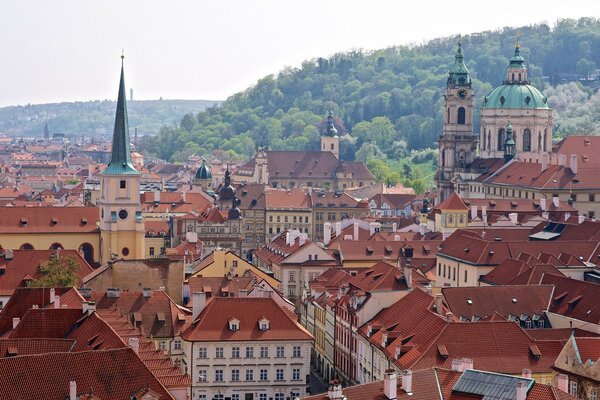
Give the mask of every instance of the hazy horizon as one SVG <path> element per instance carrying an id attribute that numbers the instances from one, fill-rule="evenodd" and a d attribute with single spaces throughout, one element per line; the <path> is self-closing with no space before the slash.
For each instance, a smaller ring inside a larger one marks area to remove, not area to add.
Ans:
<path id="1" fill-rule="evenodd" d="M 443 0 L 408 4 L 390 0 L 374 0 L 367 4 L 356 0 L 342 1 L 310 0 L 285 2 L 273 0 L 206 2 L 149 0 L 143 3 L 113 0 L 91 3 L 72 0 L 29 0 L 14 2 L 0 0 L 0 34 L 7 39 L 0 42 L 0 51 L 6 56 L 0 67 L 0 106 L 112 100 L 116 98 L 122 48 L 125 53 L 125 74 L 127 93 L 133 87 L 135 100 L 201 100 L 220 101 L 255 84 L 258 79 L 288 67 L 299 67 L 303 61 L 356 49 L 373 50 L 392 46 L 424 43 L 435 38 L 544 23 L 552 26 L 560 18 L 600 17 L 600 2 L 550 0 L 537 5 L 530 2 L 486 11 L 479 1 L 466 0 L 451 8 Z M 527 37 L 521 41 L 527 46 Z"/>

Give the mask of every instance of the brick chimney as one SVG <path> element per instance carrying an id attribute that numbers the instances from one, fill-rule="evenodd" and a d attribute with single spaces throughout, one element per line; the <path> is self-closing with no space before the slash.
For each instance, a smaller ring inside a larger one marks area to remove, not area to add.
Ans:
<path id="1" fill-rule="evenodd" d="M 128 346 L 133 349 L 136 354 L 139 354 L 139 338 L 135 337 L 130 337 L 128 340 Z"/>
<path id="2" fill-rule="evenodd" d="M 325 222 L 323 225 L 324 231 L 324 235 L 323 244 L 326 246 L 330 243 L 331 239 L 332 228 L 330 222 Z"/>
<path id="3" fill-rule="evenodd" d="M 397 396 L 397 376 L 394 369 L 387 369 L 385 372 L 383 384 L 384 396 L 389 400 L 396 400 Z"/>
<path id="4" fill-rule="evenodd" d="M 193 320 L 195 320 L 205 307 L 206 305 L 206 293 L 204 292 L 194 292 L 192 295 L 192 304 Z"/>
<path id="5" fill-rule="evenodd" d="M 435 301 L 436 313 L 442 315 L 442 305 L 443 295 L 440 293 L 435 295 Z"/>

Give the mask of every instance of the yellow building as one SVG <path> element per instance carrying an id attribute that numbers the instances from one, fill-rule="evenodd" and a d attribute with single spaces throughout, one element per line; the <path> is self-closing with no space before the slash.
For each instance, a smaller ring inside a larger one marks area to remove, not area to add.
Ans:
<path id="1" fill-rule="evenodd" d="M 245 271 L 249 270 L 255 275 L 264 280 L 273 288 L 277 290 L 281 290 L 279 281 L 255 266 L 251 264 L 231 251 L 219 249 L 217 249 L 193 266 L 194 270 L 192 277 L 199 277 L 197 276 L 208 277 L 242 276 Z"/>
<path id="2" fill-rule="evenodd" d="M 281 189 L 268 189 L 265 193 L 265 216 L 266 220 L 265 227 L 265 242 L 269 243 L 274 236 L 287 229 L 294 229 L 306 234 L 311 240 L 313 231 L 313 219 L 311 197 L 307 189 L 296 188 L 287 190 Z"/>
<path id="3" fill-rule="evenodd" d="M 145 229 L 141 212 L 140 195 L 140 187 L 141 173 L 134 168 L 131 158 L 123 65 L 121 73 L 110 164 L 100 175 L 101 194 L 98 202 L 100 207 L 100 244 L 101 262 L 107 262 L 112 258 L 135 259 L 142 259 L 145 254 L 145 247 L 144 243 Z"/>
<path id="4" fill-rule="evenodd" d="M 467 227 L 469 209 L 459 196 L 453 191 L 449 198 L 444 201 L 438 206 L 434 208 L 435 225 L 434 230 L 443 234 L 445 238 L 458 229 Z"/>

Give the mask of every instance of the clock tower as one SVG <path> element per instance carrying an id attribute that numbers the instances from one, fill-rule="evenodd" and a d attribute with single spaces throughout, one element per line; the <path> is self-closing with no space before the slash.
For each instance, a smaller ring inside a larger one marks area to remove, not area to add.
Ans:
<path id="1" fill-rule="evenodd" d="M 105 170 L 100 173 L 100 183 L 101 193 L 99 201 L 100 211 L 100 228 L 101 234 L 100 245 L 101 263 L 105 263 L 115 258 L 126 259 L 143 259 L 145 252 L 145 228 L 141 213 L 140 194 L 140 187 L 141 173 L 134 168 L 131 159 L 131 154 L 128 123 L 123 65 L 122 60 L 119 91 L 117 103 L 110 162 Z"/>
<path id="2" fill-rule="evenodd" d="M 449 73 L 444 98 L 444 118 L 443 131 L 439 139 L 439 150 L 438 171 L 436 175 L 436 181 L 439 192 L 438 202 L 446 200 L 454 190 L 455 179 L 459 173 L 469 168 L 475 156 L 477 147 L 477 137 L 473 132 L 473 112 L 474 98 L 470 74 L 465 64 L 462 48 L 459 42 L 453 66 Z"/>

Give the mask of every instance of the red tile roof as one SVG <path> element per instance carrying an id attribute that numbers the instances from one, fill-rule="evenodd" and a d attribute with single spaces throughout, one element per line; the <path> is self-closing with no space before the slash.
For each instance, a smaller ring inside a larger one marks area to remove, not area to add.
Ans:
<path id="1" fill-rule="evenodd" d="M 56 309 L 52 308 L 42 309 L 30 309 L 24 314 L 16 328 L 10 332 L 9 337 L 14 338 L 50 338 L 61 339 L 66 337 L 68 333 L 82 316 L 82 309 L 76 309 L 64 308 Z"/>
<path id="2" fill-rule="evenodd" d="M 525 314 L 531 318 L 533 315 L 542 316 L 544 311 L 548 309 L 555 289 L 552 285 L 541 285 L 535 286 L 521 285 L 519 286 L 490 286 L 468 287 L 454 287 L 442 288 L 442 292 L 446 304 L 453 314 L 464 318 L 472 322 L 474 317 L 484 319 L 496 312 L 506 319 L 510 316 L 518 316 Z"/>
<path id="3" fill-rule="evenodd" d="M 41 354 L 59 352 L 71 352 L 75 344 L 75 340 L 65 339 L 33 338 L 19 339 L 4 339 L 0 340 L 0 358 L 5 357 L 21 356 L 26 355 Z"/>
<path id="4" fill-rule="evenodd" d="M 440 210 L 458 210 L 456 211 L 465 210 L 470 210 L 465 204 L 461 198 L 456 192 L 452 192 L 449 198 L 444 201 L 435 207 Z"/>
<path id="5" fill-rule="evenodd" d="M 309 194 L 308 189 L 297 188 L 289 189 L 270 189 L 272 188 L 266 190 L 265 195 L 265 204 L 267 210 L 284 209 L 289 210 L 293 209 L 310 211 L 312 206 L 311 197 Z"/>
<path id="6" fill-rule="evenodd" d="M 313 340 L 312 336 L 296 321 L 271 298 L 230 298 L 218 297 L 211 300 L 191 326 L 180 335 L 187 341 L 230 341 L 251 340 L 255 341 L 272 340 Z M 228 322 L 233 317 L 240 321 L 238 331 L 229 331 Z M 260 331 L 258 321 L 263 318 L 270 320 L 270 329 Z"/>
<path id="7" fill-rule="evenodd" d="M 0 226 L 0 232 L 15 234 L 25 233 L 29 234 L 34 233 L 42 233 L 46 234 L 55 233 L 89 233 L 98 232 L 97 223 L 99 220 L 99 209 L 96 207 L 71 207 L 67 208 L 61 207 L 0 207 L 0 219 L 2 223 Z"/>
<path id="8" fill-rule="evenodd" d="M 24 277 L 29 276 L 35 279 L 40 279 L 39 268 L 44 262 L 48 262 L 52 256 L 56 255 L 56 250 L 12 250 L 12 258 L 7 255 L 7 250 L 0 250 L 0 266 L 3 270 L 3 274 L 0 275 L 0 296 L 10 296 L 16 288 L 25 286 Z M 79 252 L 75 250 L 60 250 L 60 257 L 72 257 L 76 262 L 79 267 L 75 272 L 79 279 L 80 284 L 83 278 L 93 271 L 92 267 L 84 260 Z"/>
<path id="9" fill-rule="evenodd" d="M 75 381 L 78 388 L 77 392 L 81 394 L 93 391 L 93 395 L 101 399 L 129 399 L 131 394 L 147 386 L 160 395 L 161 399 L 174 399 L 167 390 L 141 361 L 132 349 L 128 348 L 119 349 L 69 353 L 50 353 L 46 354 L 4 358 L 0 358 L 0 368 L 3 372 L 3 383 L 0 387 L 0 398 L 7 400 L 18 400 L 26 398 L 32 398 L 63 399 L 69 396 L 69 381 Z M 43 388 L 39 385 L 43 381 Z"/>
<path id="10" fill-rule="evenodd" d="M 582 281 L 571 278 L 558 276 L 549 274 L 545 274 L 541 280 L 541 284 L 550 284 L 555 286 L 554 298 L 548 311 L 595 324 L 600 324 L 600 302 L 597 301 L 600 297 L 600 284 Z"/>

